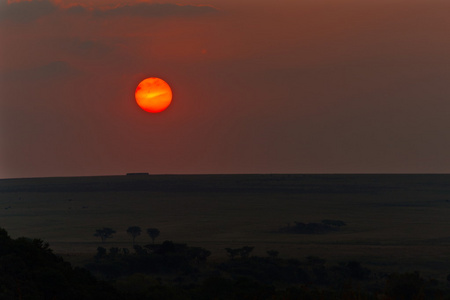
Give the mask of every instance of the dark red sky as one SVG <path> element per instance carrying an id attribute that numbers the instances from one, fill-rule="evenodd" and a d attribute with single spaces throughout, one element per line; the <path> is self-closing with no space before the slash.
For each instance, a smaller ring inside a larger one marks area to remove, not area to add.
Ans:
<path id="1" fill-rule="evenodd" d="M 130 172 L 146 172 L 159 174 L 208 173 L 369 173 L 450 172 L 450 17 L 450 2 L 446 0 L 291 0 L 269 1 L 206 0 L 184 1 L 77 1 L 0 1 L 0 178 L 118 174 Z M 151 76 L 161 77 L 172 86 L 174 97 L 171 107 L 159 114 L 149 114 L 140 109 L 134 101 L 134 89 L 141 80 Z"/>

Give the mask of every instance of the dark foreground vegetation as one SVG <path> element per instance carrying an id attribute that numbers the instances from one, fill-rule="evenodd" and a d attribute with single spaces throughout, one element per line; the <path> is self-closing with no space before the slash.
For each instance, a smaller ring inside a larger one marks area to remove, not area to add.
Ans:
<path id="1" fill-rule="evenodd" d="M 58 299 L 74 300 L 85 299 L 121 299 L 120 294 L 106 282 L 97 280 L 90 272 L 83 268 L 73 268 L 70 263 L 66 262 L 52 252 L 48 245 L 41 240 L 37 239 L 19 238 L 14 240 L 10 238 L 5 230 L 0 228 L 0 299 L 21 299 L 25 300 Z"/>
<path id="2" fill-rule="evenodd" d="M 323 259 L 311 256 L 301 260 L 279 258 L 276 250 L 267 251 L 267 257 L 252 256 L 253 247 L 226 248 L 229 259 L 214 263 L 206 261 L 211 253 L 205 249 L 167 241 L 160 244 L 150 244 L 146 246 L 135 245 L 133 250 L 125 249 L 100 247 L 85 268 L 75 268 L 53 253 L 42 240 L 25 238 L 11 239 L 5 230 L 0 229 L 0 299 L 175 299 L 386 299 L 450 299 L 450 290 L 446 283 L 431 279 L 424 279 L 419 272 L 386 274 L 381 272 L 373 272 L 356 261 L 350 261 L 335 265 L 330 265 Z"/>

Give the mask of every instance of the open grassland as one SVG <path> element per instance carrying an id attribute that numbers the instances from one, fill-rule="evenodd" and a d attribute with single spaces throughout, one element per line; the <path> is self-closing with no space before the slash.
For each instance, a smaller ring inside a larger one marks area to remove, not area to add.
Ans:
<path id="1" fill-rule="evenodd" d="M 450 272 L 450 175 L 187 175 L 147 176 L 143 175 L 63 178 L 8 179 L 0 180 L 0 226 L 6 229 L 12 237 L 37 237 L 49 242 L 54 251 L 67 255 L 94 254 L 101 241 L 92 235 L 96 229 L 109 226 L 118 232 L 102 246 L 109 248 L 114 246 L 131 248 L 131 237 L 125 233 L 129 226 L 140 226 L 144 232 L 135 241 L 143 246 L 151 242 L 144 229 L 151 227 L 160 228 L 159 241 L 170 240 L 203 247 L 213 252 L 211 259 L 219 259 L 225 255 L 225 247 L 255 246 L 254 254 L 263 255 L 270 249 L 279 250 L 280 256 L 302 258 L 311 255 L 322 257 L 330 261 L 358 260 L 373 269 L 378 268 L 388 271 L 408 271 L 417 270 L 443 280 Z M 278 233 L 278 229 L 294 222 L 319 222 L 324 219 L 342 220 L 348 224 L 338 232 L 316 235 Z"/>

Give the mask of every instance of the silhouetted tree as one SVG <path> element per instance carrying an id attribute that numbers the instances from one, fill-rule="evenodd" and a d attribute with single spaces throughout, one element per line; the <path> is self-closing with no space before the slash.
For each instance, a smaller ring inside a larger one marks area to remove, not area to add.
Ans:
<path id="1" fill-rule="evenodd" d="M 362 267 L 360 263 L 356 261 L 349 261 L 346 266 L 347 271 L 350 276 L 351 277 L 355 279 L 363 279 L 367 277 L 370 273 L 370 270 L 366 268 Z"/>
<path id="2" fill-rule="evenodd" d="M 387 278 L 385 292 L 387 296 L 393 297 L 390 299 L 424 299 L 423 291 L 425 284 L 425 282 L 418 272 L 414 272 L 412 273 L 406 273 L 402 274 L 398 273 L 393 273 Z"/>
<path id="3" fill-rule="evenodd" d="M 164 241 L 158 248 L 158 249 L 156 252 L 156 253 L 164 255 L 170 253 L 172 253 L 176 251 L 177 246 L 174 242 L 170 241 Z"/>
<path id="4" fill-rule="evenodd" d="M 191 259 L 193 259 L 196 263 L 205 262 L 208 256 L 209 257 L 211 254 L 211 252 L 207 250 L 200 247 L 190 247 L 188 251 L 188 255 L 189 255 Z"/>
<path id="5" fill-rule="evenodd" d="M 233 249 L 229 248 L 225 248 L 230 258 L 233 259 L 237 256 L 239 255 L 242 258 L 248 258 L 254 247 L 244 246 L 245 247 Z"/>
<path id="6" fill-rule="evenodd" d="M 134 245 L 133 247 L 135 251 L 135 253 L 138 255 L 142 255 L 140 256 L 148 254 L 146 250 L 146 248 L 145 250 L 142 246 L 138 245 Z"/>
<path id="7" fill-rule="evenodd" d="M 105 227 L 102 229 L 97 229 L 95 233 L 94 232 L 94 236 L 102 238 L 101 239 L 103 243 L 107 238 L 112 238 L 112 235 L 117 232 L 116 231 L 110 228 Z"/>
<path id="8" fill-rule="evenodd" d="M 240 249 L 240 254 L 242 258 L 248 258 L 251 252 L 253 251 L 254 247 L 245 246 Z"/>
<path id="9" fill-rule="evenodd" d="M 274 259 L 278 257 L 279 251 L 273 250 L 268 250 L 267 253 L 272 259 Z"/>
<path id="10" fill-rule="evenodd" d="M 153 244 L 154 242 L 154 241 L 160 234 L 160 233 L 159 229 L 155 228 L 148 228 L 147 230 L 147 234 L 151 237 Z"/>
<path id="11" fill-rule="evenodd" d="M 117 247 L 112 247 L 109 249 L 109 253 L 112 258 L 114 258 L 119 255 L 120 249 Z"/>
<path id="12" fill-rule="evenodd" d="M 97 254 L 93 257 L 97 260 L 101 259 L 105 257 L 106 257 L 107 253 L 107 250 L 103 247 L 98 247 L 97 250 Z"/>
<path id="13" fill-rule="evenodd" d="M 230 258 L 233 259 L 239 254 L 239 251 L 240 249 L 225 248 L 225 249 L 227 252 Z"/>
<path id="14" fill-rule="evenodd" d="M 326 261 L 326 260 L 316 256 L 311 255 L 305 258 L 307 259 L 308 264 L 313 265 L 324 265 Z"/>
<path id="15" fill-rule="evenodd" d="M 136 226 L 132 226 L 127 229 L 127 233 L 132 236 L 133 242 L 133 247 L 135 244 L 135 238 L 141 234 L 141 230 L 142 231 L 140 227 Z"/>

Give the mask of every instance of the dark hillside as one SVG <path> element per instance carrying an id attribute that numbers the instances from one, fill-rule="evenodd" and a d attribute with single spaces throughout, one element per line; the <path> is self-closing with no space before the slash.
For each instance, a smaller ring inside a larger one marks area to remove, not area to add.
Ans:
<path id="1" fill-rule="evenodd" d="M 130 174 L 131 175 L 83 177 L 28 178 L 20 179 L 0 179 L 0 192 L 82 192 L 105 191 L 144 191 L 167 192 L 241 192 L 306 193 L 378 193 L 384 190 L 406 189 L 413 190 L 432 189 L 450 192 L 450 175 L 408 174 L 369 174 L 363 175 L 359 174 L 313 175 L 287 174 L 197 175 L 162 175 Z"/>

